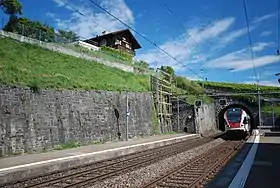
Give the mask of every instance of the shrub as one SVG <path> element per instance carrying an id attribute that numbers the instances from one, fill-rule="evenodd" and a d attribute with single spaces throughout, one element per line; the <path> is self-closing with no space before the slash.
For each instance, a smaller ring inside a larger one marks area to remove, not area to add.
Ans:
<path id="1" fill-rule="evenodd" d="M 178 88 L 185 90 L 190 94 L 199 94 L 203 93 L 203 89 L 200 85 L 195 82 L 189 80 L 184 77 L 179 76 L 175 76 L 175 79 L 174 79 Z"/>
<path id="2" fill-rule="evenodd" d="M 205 82 L 199 81 L 196 83 L 202 84 L 200 85 L 204 84 L 205 87 L 211 89 L 224 89 L 231 90 L 237 92 L 247 92 L 245 91 L 251 92 L 255 92 L 257 88 L 255 84 L 238 84 L 234 83 L 216 82 Z M 266 86 L 261 86 L 259 87 L 261 91 L 280 91 L 280 87 Z"/>
<path id="3" fill-rule="evenodd" d="M 111 55 L 112 56 L 113 56 L 124 61 L 128 61 L 132 62 L 133 60 L 133 55 L 127 53 L 120 50 L 105 46 L 103 46 L 102 45 L 101 50 Z"/>

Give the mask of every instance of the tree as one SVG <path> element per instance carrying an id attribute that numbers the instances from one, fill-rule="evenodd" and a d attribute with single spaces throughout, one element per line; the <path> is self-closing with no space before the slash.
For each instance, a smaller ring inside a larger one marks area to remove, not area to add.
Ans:
<path id="1" fill-rule="evenodd" d="M 167 73 L 171 76 L 172 80 L 173 80 L 175 73 L 174 69 L 170 66 L 161 66 L 160 70 L 161 70 Z M 169 80 L 170 77 L 165 74 L 163 75 L 166 80 Z"/>
<path id="2" fill-rule="evenodd" d="M 20 18 L 12 19 L 11 18 L 7 24 L 4 28 L 4 30 L 26 36 L 32 38 L 47 42 L 52 42 L 54 41 L 55 35 L 54 28 L 46 24 L 42 24 L 41 22 L 37 21 L 30 20 L 27 18 L 22 17 Z"/>
<path id="3" fill-rule="evenodd" d="M 145 61 L 141 60 L 137 61 L 136 60 L 135 65 L 136 65 L 143 68 L 148 69 L 149 68 L 149 64 Z"/>
<path id="4" fill-rule="evenodd" d="M 62 40 L 63 41 L 67 40 L 65 41 L 67 42 L 74 42 L 79 40 L 79 36 L 75 33 L 71 31 L 58 30 L 58 34 L 59 36 Z"/>
<path id="5" fill-rule="evenodd" d="M 149 68 L 149 64 L 145 61 L 141 60 L 137 61 L 135 61 L 135 65 L 137 66 L 136 70 L 137 68 L 138 72 L 142 74 L 146 72 Z"/>
<path id="6" fill-rule="evenodd" d="M 173 76 L 175 77 L 174 79 L 176 83 L 177 87 L 182 89 L 188 91 L 188 93 L 193 94 L 198 94 L 203 93 L 203 90 L 197 82 L 195 82 L 191 81 L 184 77 L 180 76 Z"/>
<path id="7" fill-rule="evenodd" d="M 10 15 L 11 16 L 19 14 L 22 14 L 22 4 L 17 0 L 0 0 L 0 6 L 1 8 L 4 12 L 5 13 Z"/>
<path id="8" fill-rule="evenodd" d="M 174 69 L 170 66 L 161 66 L 160 70 L 161 70 L 169 74 L 173 77 L 175 74 L 175 73 Z"/>

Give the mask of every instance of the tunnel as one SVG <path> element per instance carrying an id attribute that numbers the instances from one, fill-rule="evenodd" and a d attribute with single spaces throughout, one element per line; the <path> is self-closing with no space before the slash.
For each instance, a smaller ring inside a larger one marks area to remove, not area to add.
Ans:
<path id="1" fill-rule="evenodd" d="M 225 131 L 224 114 L 228 109 L 233 108 L 242 108 L 250 117 L 251 131 L 257 127 L 256 117 L 254 117 L 253 113 L 249 107 L 245 105 L 241 104 L 231 104 L 225 107 L 220 110 L 217 116 L 218 124 L 218 126 L 219 130 L 224 131 Z"/>

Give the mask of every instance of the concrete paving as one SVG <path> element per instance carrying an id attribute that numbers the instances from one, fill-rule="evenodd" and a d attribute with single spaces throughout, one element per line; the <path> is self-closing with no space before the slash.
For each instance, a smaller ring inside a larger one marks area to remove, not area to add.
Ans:
<path id="1" fill-rule="evenodd" d="M 32 176 L 46 173 L 69 168 L 89 163 L 133 153 L 166 145 L 197 137 L 200 135 L 192 134 L 175 134 L 173 135 L 166 135 L 154 136 L 140 139 L 136 139 L 127 141 L 114 142 L 103 144 L 98 144 L 63 150 L 49 152 L 47 153 L 35 154 L 15 157 L 5 158 L 0 158 L 0 182 L 3 183 L 11 181 L 15 179 L 19 179 Z"/>
<path id="2" fill-rule="evenodd" d="M 262 136 L 259 144 L 257 153 L 253 164 L 248 178 L 245 185 L 246 188 L 279 188 L 280 186 L 279 180 L 280 176 L 279 177 L 280 163 L 280 137 L 268 137 L 264 136 L 263 138 Z"/>
<path id="3" fill-rule="evenodd" d="M 207 188 L 224 188 L 229 187 L 232 181 L 242 165 L 248 153 L 252 146 L 253 141 L 254 143 L 255 136 L 251 136 L 253 137 L 250 137 L 245 145 L 242 149 L 226 166 L 207 186 Z"/>
<path id="4" fill-rule="evenodd" d="M 279 180 L 280 158 L 280 138 L 276 133 L 270 134 L 264 134 L 262 133 L 258 135 L 252 136 L 245 146 L 232 161 L 230 161 L 222 171 L 209 183 L 208 188 L 223 188 L 227 187 L 232 188 L 276 188 L 280 187 Z"/>

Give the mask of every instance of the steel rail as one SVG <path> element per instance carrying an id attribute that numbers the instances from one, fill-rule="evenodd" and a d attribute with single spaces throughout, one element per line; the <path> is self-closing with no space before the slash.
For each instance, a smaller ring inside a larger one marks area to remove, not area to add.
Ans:
<path id="1" fill-rule="evenodd" d="M 138 168 L 141 166 L 153 163 L 164 158 L 172 156 L 193 148 L 204 144 L 215 138 L 193 138 L 195 139 L 190 139 L 183 142 L 177 143 L 174 145 L 169 145 L 163 149 L 159 150 L 158 148 L 151 150 L 147 153 L 143 152 L 131 158 L 124 160 L 117 161 L 109 164 L 99 166 L 99 167 L 82 170 L 77 169 L 78 172 L 74 172 L 67 175 L 67 174 L 61 177 L 51 178 L 42 181 L 38 180 L 30 184 L 28 179 L 24 182 L 20 182 L 17 184 L 22 186 L 20 187 L 49 187 L 51 184 L 51 187 L 75 187 L 83 185 L 88 183 L 92 183 L 105 178 L 113 176 L 134 168 Z"/>
<path id="2" fill-rule="evenodd" d="M 53 179 L 57 179 L 59 175 L 58 174 L 66 172 L 68 173 L 79 169 L 88 168 L 92 169 L 97 167 L 90 168 L 92 167 L 90 166 L 95 166 L 101 164 L 99 167 L 116 164 L 119 159 L 119 163 L 120 162 L 133 159 L 138 157 L 141 155 L 146 155 L 153 154 L 157 152 L 160 152 L 164 150 L 167 150 L 177 145 L 182 145 L 189 142 L 194 141 L 201 139 L 202 138 L 193 138 L 180 142 L 166 145 L 156 148 L 146 150 L 135 153 L 130 154 L 113 158 L 91 163 L 70 168 L 47 173 L 40 175 L 30 177 L 17 180 L 3 184 L 0 184 L 0 188 L 6 186 L 10 185 L 25 184 L 25 186 L 34 186 L 37 184 L 35 183 L 27 183 L 31 181 L 42 178 L 48 178 L 48 176 L 52 176 L 56 177 Z"/>
<path id="3" fill-rule="evenodd" d="M 116 175 L 120 175 L 122 173 L 133 170 L 133 169 L 148 165 L 163 159 L 183 152 L 187 150 L 204 144 L 210 141 L 208 140 L 210 139 L 206 139 L 200 142 L 196 141 L 190 142 L 189 143 L 185 145 L 185 147 L 180 146 L 173 151 L 170 149 L 165 151 L 167 152 L 160 155 L 161 154 L 153 154 L 150 158 L 148 157 L 142 157 L 141 160 L 138 158 L 126 164 L 118 163 L 119 165 L 120 166 L 112 167 L 112 165 L 108 165 L 103 169 L 98 169 L 102 172 L 94 170 L 96 171 L 93 170 L 86 173 L 81 173 L 69 176 L 65 178 L 61 179 L 54 183 L 58 184 L 62 181 L 66 180 L 68 185 L 64 184 L 60 185 L 56 185 L 51 182 L 51 187 L 56 187 L 71 188 L 83 186 L 88 184 L 92 184 L 96 182 Z M 46 185 L 49 186 L 48 184 L 43 184 L 44 187 Z M 94 172 L 95 174 L 91 173 Z"/>
<path id="4" fill-rule="evenodd" d="M 183 165 L 170 171 L 165 175 L 143 186 L 142 188 L 161 187 L 201 187 L 201 185 L 206 184 L 205 180 L 213 178 L 216 172 L 217 172 L 230 160 L 232 156 L 237 153 L 240 148 L 244 143 L 244 140 L 240 141 L 240 142 L 236 143 L 236 141 L 227 141 L 225 145 L 225 143 L 219 145 L 207 152 L 201 155 L 194 159 L 190 160 Z M 210 160 L 210 165 L 209 163 Z"/>

